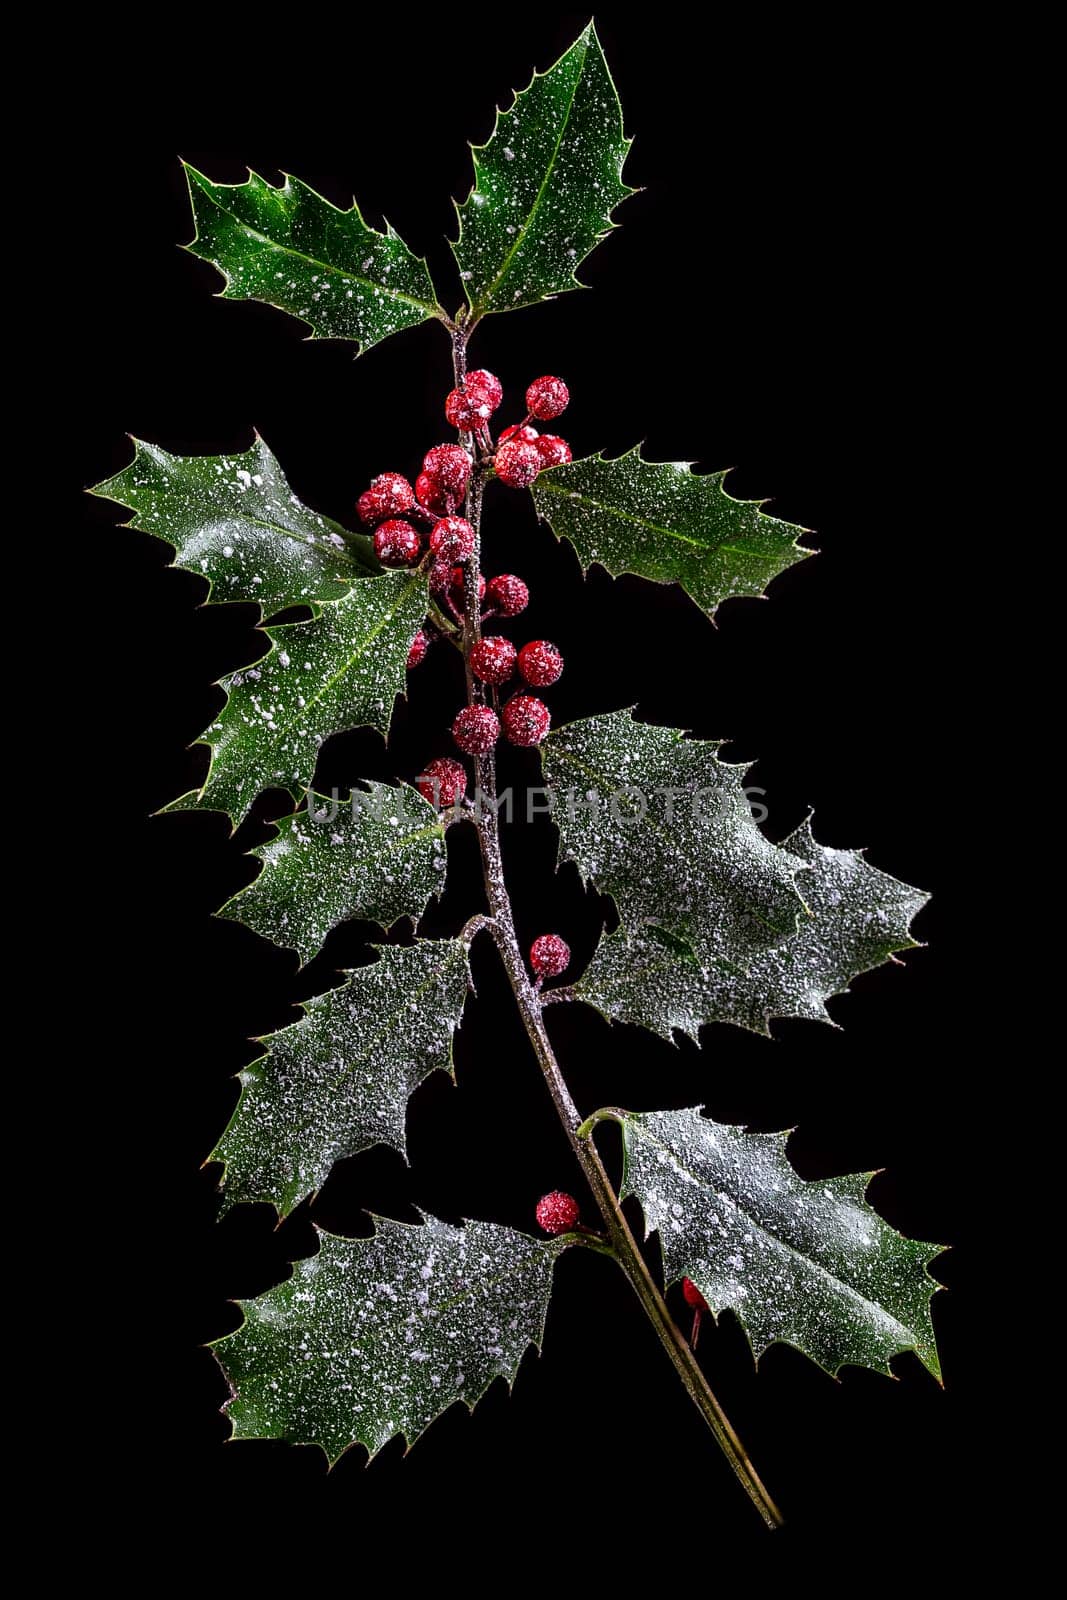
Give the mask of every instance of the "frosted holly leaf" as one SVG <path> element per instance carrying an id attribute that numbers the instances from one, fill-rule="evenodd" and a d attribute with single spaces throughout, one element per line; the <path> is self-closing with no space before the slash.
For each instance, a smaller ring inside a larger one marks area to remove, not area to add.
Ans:
<path id="1" fill-rule="evenodd" d="M 874 868 L 858 852 L 834 849 L 816 843 L 807 821 L 781 846 L 811 869 L 799 880 L 806 906 L 795 933 L 757 956 L 743 974 L 714 962 L 703 967 L 685 942 L 668 939 L 651 927 L 628 938 L 623 928 L 602 942 L 573 993 L 614 1020 L 636 1024 L 669 1038 L 676 1029 L 696 1038 L 700 1025 L 721 1020 L 767 1035 L 772 1017 L 796 1017 L 832 1022 L 824 1002 L 846 990 L 854 977 L 890 959 L 894 952 L 916 946 L 908 928 L 928 895 Z"/>
<path id="2" fill-rule="evenodd" d="M 403 915 L 417 920 L 433 895 L 442 890 L 445 866 L 444 827 L 437 812 L 412 787 L 370 783 L 366 791 L 355 789 L 349 802 L 309 794 L 309 809 L 280 820 L 278 837 L 250 852 L 264 863 L 257 879 L 224 906 L 219 915 L 241 921 L 274 943 L 297 950 L 303 963 L 310 961 L 334 927 L 355 917 L 389 927 Z"/>
<path id="3" fill-rule="evenodd" d="M 575 861 L 583 878 L 614 899 L 624 928 L 633 937 L 649 924 L 690 947 L 698 964 L 723 963 L 742 973 L 766 950 L 792 935 L 804 910 L 803 861 L 764 838 L 755 823 L 743 787 L 744 768 L 716 760 L 716 744 L 685 739 L 679 730 L 640 723 L 625 711 L 568 724 L 551 733 L 542 746 L 545 779 L 560 835 L 560 858 Z"/>
<path id="4" fill-rule="evenodd" d="M 211 748 L 211 764 L 203 789 L 174 802 L 170 809 L 208 808 L 224 811 L 237 823 L 262 789 L 275 786 L 297 792 L 310 785 L 320 744 L 332 734 L 366 725 L 387 733 L 395 697 L 405 689 L 407 651 L 428 609 L 427 580 L 421 573 L 403 570 L 358 582 L 310 621 L 265 628 L 272 649 L 260 661 L 222 681 L 227 703 L 201 740 Z"/>
<path id="5" fill-rule="evenodd" d="M 597 562 L 613 576 L 627 573 L 656 582 L 679 584 L 709 616 L 729 597 L 761 595 L 770 580 L 811 553 L 796 542 L 806 530 L 762 513 L 759 502 L 734 499 L 722 488 L 726 473 L 694 474 L 686 462 L 645 462 L 637 448 L 618 458 L 589 457 L 543 471 L 531 487 L 537 511 L 557 536 L 571 542 L 584 569 Z"/>
<path id="6" fill-rule="evenodd" d="M 555 1262 L 567 1241 L 542 1241 L 503 1226 L 474 1220 L 459 1228 L 426 1215 L 422 1226 L 407 1226 L 379 1216 L 371 1238 L 346 1239 L 318 1229 L 319 1254 L 294 1263 L 291 1279 L 257 1298 L 239 1302 L 245 1318 L 240 1328 L 212 1345 L 234 1396 L 226 1405 L 235 1438 L 272 1438 L 321 1446 L 331 1465 L 353 1444 L 362 1444 L 372 1458 L 397 1433 L 410 1445 L 448 1407 L 460 1400 L 472 1411 L 496 1377 L 504 1377 L 510 1390 L 528 1347 L 541 1348 Z"/>
<path id="7" fill-rule="evenodd" d="M 891 1355 L 912 1349 L 939 1380 L 940 1366 L 929 1308 L 938 1286 L 926 1266 L 945 1247 L 904 1238 L 864 1200 L 872 1172 L 809 1182 L 800 1178 L 786 1157 L 787 1135 L 755 1133 L 704 1119 L 696 1107 L 682 1110 L 625 1115 L 622 1120 L 625 1157 L 622 1196 L 636 1195 L 643 1207 L 648 1232 L 659 1231 L 667 1283 L 689 1276 L 716 1314 L 729 1307 L 745 1327 L 757 1359 L 775 1341 L 790 1343 L 833 1374 L 848 1363 L 888 1372 Z"/>
<path id="8" fill-rule="evenodd" d="M 135 511 L 129 525 L 159 538 L 174 547 L 177 565 L 208 580 L 212 601 L 257 601 L 267 613 L 298 604 L 313 604 L 338 598 L 352 581 L 381 571 L 370 540 L 305 507 L 292 492 L 272 452 L 258 435 L 250 451 L 220 456 L 177 456 L 149 443 L 134 439 L 135 456 L 128 467 L 90 491 Z"/>
<path id="9" fill-rule="evenodd" d="M 624 136 L 620 104 L 595 30 L 591 23 L 558 62 L 517 95 L 510 110 L 498 114 L 494 131 L 485 145 L 472 148 L 476 182 L 467 200 L 457 207 L 461 233 L 452 247 L 474 318 L 526 306 L 581 286 L 575 275 L 577 267 L 612 228 L 611 211 L 634 190 L 621 180 L 621 170 L 631 142 Z"/>
<path id="10" fill-rule="evenodd" d="M 310 325 L 313 338 L 347 338 L 365 350 L 394 333 L 440 314 L 426 262 L 413 254 L 389 225 L 384 234 L 368 226 L 356 205 L 342 211 L 299 180 L 287 175 L 279 188 L 253 173 L 241 184 L 218 184 L 184 163 L 197 233 L 186 249 L 217 267 L 227 280 L 222 297 L 259 300 L 294 315 Z"/>
<path id="11" fill-rule="evenodd" d="M 406 1106 L 416 1087 L 436 1069 L 453 1075 L 452 1039 L 459 1025 L 468 988 L 467 946 L 460 940 L 420 940 L 412 947 L 383 946 L 374 963 L 356 970 L 344 985 L 310 1001 L 300 1021 L 263 1040 L 268 1052 L 239 1073 L 242 1090 L 234 1115 L 210 1159 L 224 1162 L 223 1208 L 242 1202 L 270 1202 L 282 1217 L 322 1185 L 335 1162 L 381 1142 L 405 1153 Z"/>

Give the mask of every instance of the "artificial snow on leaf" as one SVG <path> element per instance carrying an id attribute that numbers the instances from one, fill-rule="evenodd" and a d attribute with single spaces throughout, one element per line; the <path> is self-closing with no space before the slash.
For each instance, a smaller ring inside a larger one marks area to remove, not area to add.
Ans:
<path id="1" fill-rule="evenodd" d="M 355 580 L 382 571 L 368 536 L 348 532 L 337 523 L 304 507 L 292 492 L 272 452 L 258 435 L 251 451 L 221 456 L 177 456 L 149 443 L 134 439 L 135 455 L 129 466 L 91 491 L 135 511 L 129 525 L 158 537 L 175 548 L 175 564 L 208 580 L 213 601 L 250 601 L 259 603 L 267 614 L 295 605 L 334 600 Z"/>
<path id="2" fill-rule="evenodd" d="M 222 681 L 227 703 L 200 740 L 211 748 L 211 765 L 202 790 L 176 801 L 172 809 L 203 808 L 221 810 L 238 822 L 260 792 L 272 786 L 300 792 L 310 785 L 320 745 L 334 733 L 367 725 L 387 733 L 395 697 L 405 689 L 407 652 L 428 607 L 427 577 L 416 571 L 402 570 L 359 581 L 309 621 L 265 628 L 272 649 L 260 661 Z"/>
<path id="3" fill-rule="evenodd" d="M 223 1199 L 225 1208 L 239 1202 L 270 1202 L 282 1217 L 322 1185 L 335 1162 L 381 1142 L 405 1153 L 406 1104 L 416 1087 L 437 1068 L 452 1074 L 452 1039 L 460 1021 L 468 988 L 467 946 L 459 939 L 418 941 L 413 947 L 381 946 L 376 961 L 353 972 L 345 984 L 309 1001 L 301 1020 L 266 1039 L 267 1053 L 238 1074 L 243 1088 L 231 1122 L 210 1159 L 224 1162 Z"/>
<path id="4" fill-rule="evenodd" d="M 574 987 L 574 994 L 614 1020 L 640 1025 L 669 1038 L 675 1028 L 695 1038 L 702 1024 L 723 1020 L 767 1035 L 773 1017 L 799 1017 L 830 1022 L 824 1001 L 846 990 L 853 978 L 917 943 L 908 933 L 911 921 L 928 897 L 918 890 L 872 867 L 859 852 L 835 849 L 818 844 L 807 821 L 781 846 L 810 869 L 797 880 L 806 905 L 794 934 L 756 956 L 743 973 L 721 963 L 700 964 L 687 944 L 668 940 L 654 927 L 628 935 L 623 927 L 601 942 L 587 971 Z"/>
<path id="5" fill-rule="evenodd" d="M 530 305 L 564 291 L 580 287 L 575 270 L 612 227 L 611 211 L 633 191 L 620 179 L 630 142 L 624 135 L 619 100 L 595 30 L 591 23 L 559 61 L 516 96 L 512 108 L 499 114 L 488 143 L 472 149 L 476 182 L 467 200 L 459 206 L 460 236 L 452 246 L 474 317 Z"/>
<path id="6" fill-rule="evenodd" d="M 622 1196 L 636 1195 L 644 1211 L 647 1232 L 659 1231 L 667 1283 L 690 1277 L 716 1314 L 729 1307 L 745 1327 L 757 1358 L 775 1341 L 790 1343 L 834 1374 L 847 1362 L 888 1372 L 890 1357 L 912 1349 L 938 1379 L 941 1373 L 929 1306 L 938 1286 L 926 1266 L 944 1247 L 904 1238 L 864 1200 L 872 1172 L 809 1182 L 801 1179 L 787 1158 L 787 1134 L 754 1133 L 703 1118 L 698 1107 L 680 1110 L 625 1115 L 622 1119 L 625 1159 Z"/>
<path id="7" fill-rule="evenodd" d="M 235 1438 L 275 1438 L 320 1445 L 332 1465 L 350 1445 L 361 1443 L 372 1457 L 398 1433 L 410 1444 L 449 1406 L 461 1400 L 471 1411 L 497 1376 L 512 1385 L 527 1348 L 541 1348 L 555 1262 L 566 1242 L 542 1241 L 503 1226 L 474 1220 L 459 1228 L 427 1215 L 422 1226 L 407 1226 L 379 1217 L 371 1238 L 346 1239 L 319 1230 L 319 1254 L 294 1263 L 291 1279 L 255 1299 L 239 1302 L 245 1318 L 240 1328 L 212 1346 L 234 1393 L 227 1407 Z"/>
<path id="8" fill-rule="evenodd" d="M 224 907 L 219 915 L 241 921 L 274 943 L 297 950 L 304 964 L 312 959 L 333 927 L 356 917 L 388 927 L 403 915 L 417 921 L 432 896 L 442 889 L 445 865 L 444 828 L 436 811 L 412 787 L 371 783 L 346 801 L 309 794 L 309 808 L 279 821 L 277 837 L 250 852 L 263 862 L 259 876 Z"/>
<path id="9" fill-rule="evenodd" d="M 542 746 L 544 774 L 560 836 L 560 858 L 575 861 L 583 878 L 614 899 L 624 928 L 633 937 L 648 923 L 690 947 L 697 964 L 724 963 L 740 974 L 765 951 L 793 934 L 804 911 L 803 863 L 793 853 L 772 844 L 759 832 L 743 789 L 743 767 L 719 762 L 714 743 L 685 739 L 680 731 L 636 721 L 627 710 L 568 724 L 551 733 Z"/>
<path id="10" fill-rule="evenodd" d="M 259 300 L 294 315 L 311 326 L 312 337 L 350 339 L 365 350 L 394 333 L 440 314 L 426 262 L 412 253 L 390 226 L 384 234 L 367 225 L 356 205 L 342 211 L 301 181 L 287 175 L 279 188 L 252 172 L 244 184 L 218 184 L 184 163 L 197 234 L 186 249 L 217 267 L 227 279 L 223 297 Z"/>
<path id="11" fill-rule="evenodd" d="M 806 530 L 762 513 L 759 502 L 733 499 L 722 487 L 726 472 L 695 475 L 686 462 L 645 462 L 636 448 L 619 458 L 588 457 L 541 472 L 531 489 L 538 512 L 557 536 L 571 542 L 584 569 L 597 562 L 614 576 L 627 573 L 658 582 L 679 584 L 709 616 L 729 597 L 761 595 L 770 580 L 811 553 L 796 542 Z"/>

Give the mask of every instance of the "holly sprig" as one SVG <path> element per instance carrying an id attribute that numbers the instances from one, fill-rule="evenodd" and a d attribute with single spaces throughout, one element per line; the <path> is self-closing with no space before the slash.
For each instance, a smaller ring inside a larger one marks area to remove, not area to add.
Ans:
<path id="1" fill-rule="evenodd" d="M 566 665 L 554 643 L 507 636 L 529 599 L 520 574 L 482 574 L 481 527 L 487 485 L 531 493 L 540 518 L 589 565 L 682 587 L 709 616 L 731 596 L 755 594 L 806 553 L 802 530 L 726 493 L 722 474 L 695 475 L 686 463 L 574 455 L 556 429 L 570 396 L 559 376 L 534 377 L 506 427 L 500 380 L 467 360 L 479 320 L 581 287 L 575 270 L 613 225 L 629 143 L 603 50 L 592 25 L 517 97 L 473 156 L 475 177 L 452 248 L 465 302 L 445 311 L 427 269 L 389 226 L 382 234 L 293 178 L 222 185 L 187 167 L 196 233 L 189 248 L 224 274 L 226 297 L 260 299 L 362 349 L 429 318 L 443 324 L 451 342 L 452 384 L 442 406 L 454 438 L 430 446 L 417 473 L 381 472 L 361 496 L 350 528 L 300 505 L 261 438 L 246 454 L 183 458 L 138 441 L 131 465 L 94 490 L 132 510 L 132 525 L 171 543 L 177 564 L 204 577 L 210 602 L 258 601 L 264 618 L 261 653 L 221 683 L 226 702 L 202 736 L 209 762 L 201 785 L 172 806 L 222 809 L 236 826 L 265 788 L 288 791 L 295 805 L 257 855 L 259 876 L 221 910 L 309 962 L 333 929 L 349 920 L 416 923 L 443 883 L 447 829 L 476 829 L 488 904 L 451 937 L 377 947 L 374 960 L 316 999 L 241 1072 L 239 1102 L 216 1147 L 222 1207 L 266 1201 L 281 1217 L 322 1185 L 335 1162 L 379 1142 L 404 1152 L 407 1099 L 432 1071 L 452 1071 L 452 1040 L 470 1000 L 469 945 L 484 933 L 495 943 L 533 1052 L 597 1209 L 589 1218 L 566 1192 L 543 1195 L 533 1214 L 541 1236 L 473 1220 L 460 1228 L 426 1215 L 416 1228 L 379 1218 L 370 1239 L 327 1234 L 284 1284 L 242 1304 L 244 1323 L 213 1346 L 231 1385 L 234 1434 L 319 1443 L 331 1462 L 357 1441 L 373 1453 L 398 1432 L 411 1441 L 457 1398 L 472 1407 L 497 1374 L 512 1382 L 527 1347 L 540 1344 L 556 1258 L 572 1247 L 608 1254 L 624 1272 L 684 1386 L 767 1525 L 781 1517 L 707 1382 L 694 1349 L 702 1315 L 733 1311 L 759 1354 L 773 1341 L 788 1341 L 833 1372 L 848 1361 L 884 1370 L 895 1353 L 912 1349 L 937 1377 L 929 1265 L 940 1247 L 902 1238 L 865 1201 L 869 1173 L 807 1183 L 791 1168 L 785 1137 L 713 1124 L 699 1110 L 578 1110 L 544 1024 L 549 1004 L 582 1003 L 670 1038 L 716 1020 L 765 1031 L 774 1016 L 826 1018 L 825 1002 L 861 972 L 913 944 L 909 924 L 926 897 L 849 852 L 818 843 L 809 821 L 779 845 L 761 833 L 746 800 L 743 769 L 721 761 L 715 746 L 617 711 L 553 729 L 549 692 Z M 521 949 L 500 852 L 495 757 L 499 741 L 540 750 L 564 859 L 614 902 L 620 924 L 577 975 L 566 942 L 551 929 Z M 454 651 L 461 657 L 466 693 L 450 727 L 455 753 L 340 800 L 314 791 L 319 747 L 332 734 L 363 725 L 386 733 L 408 675 Z M 632 1195 L 661 1245 L 663 1282 L 645 1258 L 621 1205 Z M 616 1185 L 594 1141 L 603 1121 L 621 1124 L 626 1164 Z M 663 1289 L 679 1279 L 695 1320 L 689 1338 L 672 1317 Z M 308 609 L 305 621 L 269 623 L 292 605 Z"/>

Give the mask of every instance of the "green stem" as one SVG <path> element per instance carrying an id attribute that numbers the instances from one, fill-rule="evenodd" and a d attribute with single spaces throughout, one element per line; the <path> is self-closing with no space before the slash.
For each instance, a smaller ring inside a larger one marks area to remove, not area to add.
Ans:
<path id="1" fill-rule="evenodd" d="M 735 1473 L 768 1527 L 780 1526 L 782 1518 L 702 1372 L 693 1351 L 675 1323 L 630 1228 L 609 1175 L 590 1136 L 598 1115 L 583 1123 L 558 1064 L 542 1018 L 542 1000 L 530 982 L 517 937 L 501 857 L 494 754 L 474 759 L 478 806 L 477 825 L 490 918 L 487 925 L 492 932 L 533 1050 L 566 1134 L 603 1218 L 608 1245 L 630 1282 L 686 1390 L 713 1433 Z M 468 700 L 475 704 L 477 692 L 468 661 L 470 648 L 480 635 L 478 591 L 483 470 L 474 467 L 465 511 L 476 533 L 474 552 L 466 568 L 463 650 L 467 667 Z M 456 386 L 465 375 L 467 328 L 456 327 L 452 339 Z"/>

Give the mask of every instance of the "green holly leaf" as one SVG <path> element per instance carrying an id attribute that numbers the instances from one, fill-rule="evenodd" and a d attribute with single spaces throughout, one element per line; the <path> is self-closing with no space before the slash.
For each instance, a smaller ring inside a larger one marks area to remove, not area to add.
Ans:
<path id="1" fill-rule="evenodd" d="M 453 1075 L 451 1039 L 460 1022 L 468 987 L 467 945 L 459 939 L 418 941 L 413 947 L 383 946 L 375 963 L 355 970 L 345 984 L 309 1001 L 301 1020 L 264 1040 L 268 1052 L 239 1073 L 242 1090 L 234 1115 L 210 1159 L 224 1163 L 223 1208 L 241 1202 L 270 1202 L 281 1217 L 322 1185 L 335 1162 L 381 1142 L 405 1153 L 406 1106 L 416 1087 L 437 1068 Z"/>
<path id="2" fill-rule="evenodd" d="M 629 938 L 622 928 L 601 943 L 588 969 L 573 992 L 614 1020 L 633 1023 L 670 1038 L 675 1028 L 695 1038 L 702 1024 L 721 1020 L 767 1035 L 773 1017 L 797 1017 L 832 1022 L 824 1002 L 847 989 L 853 978 L 917 943 L 909 934 L 910 922 L 929 896 L 871 866 L 860 853 L 818 845 L 806 821 L 782 846 L 808 868 L 797 881 L 806 906 L 795 934 L 758 955 L 743 974 L 721 964 L 701 965 L 686 942 L 665 940 L 660 930 L 651 927 Z"/>
<path id="3" fill-rule="evenodd" d="M 611 211 L 634 190 L 621 181 L 621 170 L 631 142 L 624 136 L 620 103 L 595 30 L 591 23 L 566 53 L 545 74 L 536 74 L 528 88 L 516 95 L 512 109 L 498 114 L 493 134 L 485 145 L 472 148 L 476 182 L 467 200 L 457 207 L 461 233 L 452 247 L 474 317 L 528 306 L 580 285 L 575 270 L 612 227 Z"/>
<path id="4" fill-rule="evenodd" d="M 170 543 L 176 553 L 176 565 L 207 579 L 211 600 L 258 602 L 267 614 L 290 606 L 336 599 L 352 581 L 381 571 L 370 540 L 303 506 L 292 492 L 272 452 L 258 435 L 250 451 L 220 456 L 176 456 L 151 443 L 134 440 L 135 456 L 128 467 L 90 491 L 135 511 L 129 525 Z"/>
<path id="5" fill-rule="evenodd" d="M 396 332 L 441 314 L 425 260 L 414 255 L 389 225 L 384 235 L 366 224 L 356 205 L 343 212 L 298 179 L 287 176 L 278 188 L 252 172 L 246 182 L 235 185 L 215 183 L 184 163 L 197 233 L 186 249 L 214 265 L 227 278 L 222 297 L 259 300 L 296 316 L 312 327 L 311 337 L 347 339 L 366 350 Z"/>
<path id="6" fill-rule="evenodd" d="M 807 530 L 762 513 L 759 502 L 733 499 L 723 488 L 726 472 L 695 475 L 686 462 L 645 462 L 637 448 L 618 458 L 588 457 L 541 472 L 531 489 L 538 512 L 556 535 L 571 542 L 585 571 L 596 562 L 614 576 L 627 573 L 655 582 L 680 584 L 703 611 L 712 616 L 723 601 L 736 596 L 759 596 L 773 577 L 813 553 L 796 542 Z"/>
<path id="7" fill-rule="evenodd" d="M 684 739 L 681 731 L 637 722 L 625 711 L 568 724 L 551 733 L 542 746 L 545 779 L 560 835 L 560 858 L 575 861 L 583 878 L 614 899 L 623 925 L 632 936 L 651 923 L 663 934 L 690 947 L 698 963 L 721 962 L 744 973 L 760 954 L 793 934 L 805 909 L 796 879 L 804 867 L 794 854 L 770 843 L 756 827 L 743 787 L 743 767 L 719 762 L 712 743 Z"/>
<path id="8" fill-rule="evenodd" d="M 696 1107 L 623 1116 L 625 1158 L 622 1196 L 636 1195 L 644 1210 L 647 1232 L 659 1231 L 667 1283 L 689 1276 L 716 1314 L 729 1307 L 745 1327 L 757 1359 L 774 1342 L 790 1343 L 833 1374 L 848 1363 L 888 1372 L 891 1355 L 912 1349 L 939 1380 L 940 1366 L 929 1308 L 937 1287 L 926 1266 L 945 1247 L 907 1239 L 890 1227 L 864 1199 L 872 1172 L 810 1182 L 801 1179 L 787 1159 L 787 1135 L 755 1133 L 704 1119 Z"/>
<path id="9" fill-rule="evenodd" d="M 395 697 L 404 690 L 408 648 L 428 609 L 427 579 L 418 571 L 400 570 L 356 583 L 309 621 L 264 628 L 272 649 L 259 661 L 222 681 L 227 703 L 201 740 L 211 748 L 211 767 L 202 789 L 175 802 L 171 809 L 205 808 L 222 810 L 237 822 L 264 788 L 277 786 L 297 793 L 310 785 L 320 745 L 332 734 L 366 725 L 387 734 Z"/>
<path id="10" fill-rule="evenodd" d="M 261 1296 L 240 1302 L 244 1323 L 212 1346 L 234 1394 L 227 1407 L 235 1438 L 272 1438 L 321 1446 L 331 1465 L 353 1444 L 362 1444 L 372 1458 L 397 1433 L 410 1445 L 450 1405 L 461 1400 L 471 1412 L 496 1377 L 503 1377 L 511 1389 L 527 1348 L 541 1347 L 555 1261 L 567 1244 L 563 1240 L 541 1241 L 503 1226 L 474 1220 L 459 1228 L 424 1214 L 423 1226 L 407 1226 L 378 1216 L 372 1237 L 349 1239 L 318 1230 L 319 1254 L 294 1263 L 292 1278 Z"/>
<path id="11" fill-rule="evenodd" d="M 309 808 L 279 821 L 277 837 L 250 852 L 263 863 L 259 877 L 224 906 L 219 915 L 242 922 L 276 944 L 297 950 L 304 964 L 313 958 L 333 928 L 356 917 L 388 927 L 405 915 L 417 921 L 431 898 L 442 888 L 445 865 L 444 826 L 437 811 L 411 787 L 372 783 L 364 790 L 354 789 L 348 802 L 309 794 Z"/>

